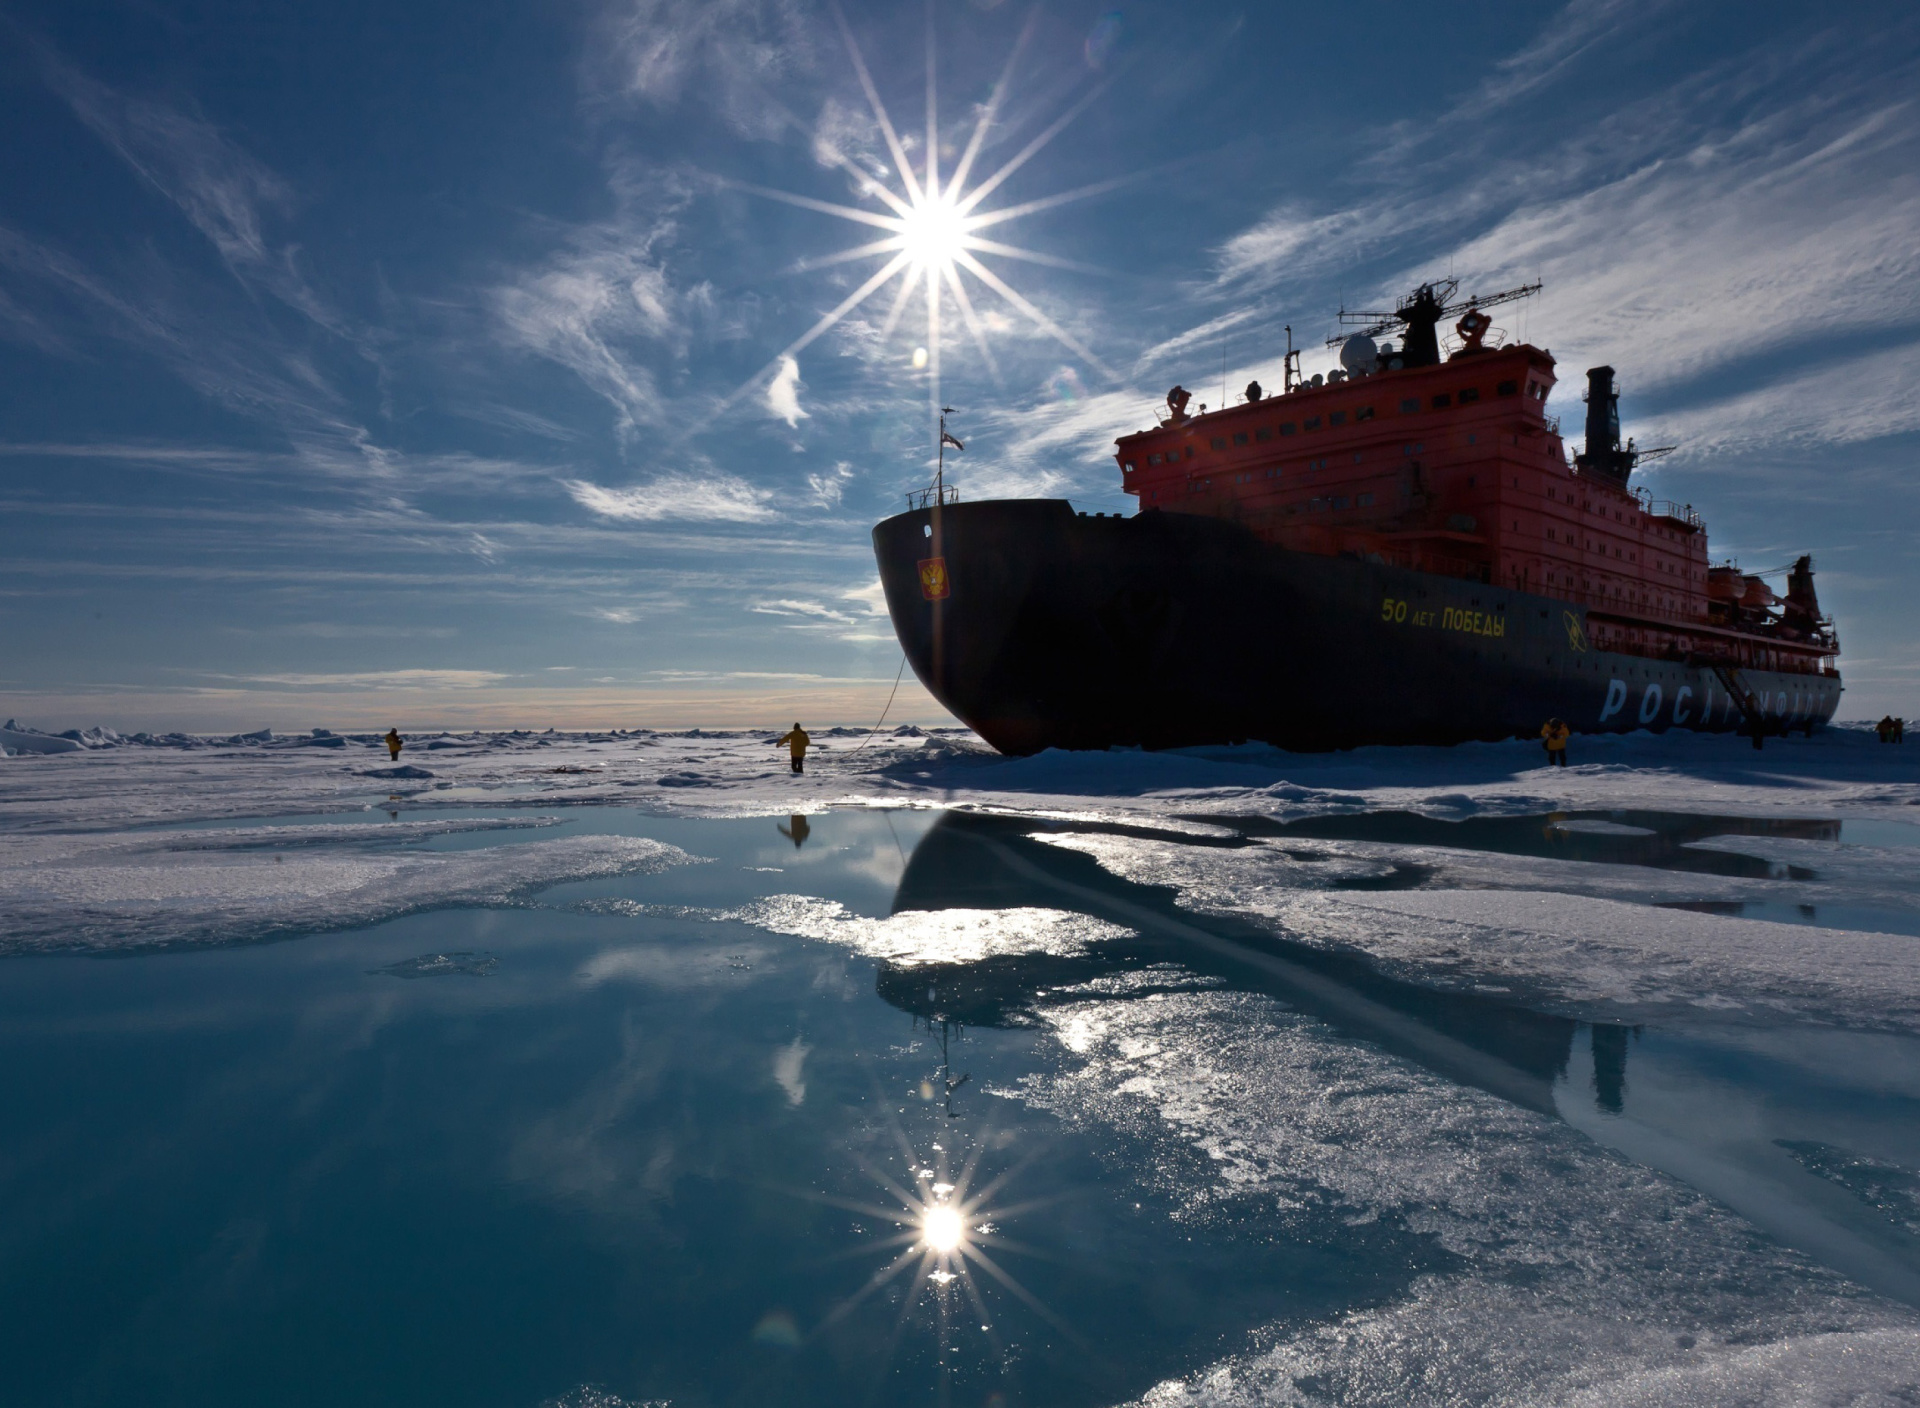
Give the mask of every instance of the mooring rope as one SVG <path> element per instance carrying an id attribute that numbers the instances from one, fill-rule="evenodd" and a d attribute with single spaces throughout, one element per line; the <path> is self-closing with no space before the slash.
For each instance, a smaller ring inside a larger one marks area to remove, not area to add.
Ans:
<path id="1" fill-rule="evenodd" d="M 879 731 L 890 709 L 905 670 L 907 659 L 903 651 L 901 664 L 888 699 L 880 717 L 866 738 L 846 755 L 850 757 L 865 747 Z"/>

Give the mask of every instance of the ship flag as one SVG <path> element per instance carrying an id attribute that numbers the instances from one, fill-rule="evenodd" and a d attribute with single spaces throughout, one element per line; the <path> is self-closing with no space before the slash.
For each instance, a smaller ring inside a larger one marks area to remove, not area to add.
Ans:
<path id="1" fill-rule="evenodd" d="M 941 433 L 941 443 L 957 450 L 964 450 L 963 443 L 943 429 Z"/>

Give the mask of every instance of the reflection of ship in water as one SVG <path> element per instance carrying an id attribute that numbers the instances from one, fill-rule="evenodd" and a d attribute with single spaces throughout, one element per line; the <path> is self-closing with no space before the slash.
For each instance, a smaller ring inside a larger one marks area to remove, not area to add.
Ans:
<path id="1" fill-rule="evenodd" d="M 1814 871 L 1728 850 L 1701 848 L 1697 843 L 1719 837 L 1746 836 L 1839 841 L 1842 827 L 1838 820 L 1766 819 L 1630 810 L 1555 812 L 1547 815 L 1478 816 L 1452 821 L 1410 812 L 1376 812 L 1321 816 L 1283 823 L 1263 817 L 1208 818 L 1234 826 L 1247 835 L 1276 839 L 1337 840 L 1495 852 L 1502 854 L 1604 864 L 1619 864 L 1743 879 L 1817 879 Z"/>
<path id="2" fill-rule="evenodd" d="M 1446 992 L 1387 977 L 1362 957 L 1314 949 L 1247 921 L 1183 911 L 1170 888 L 1121 880 L 1089 856 L 1035 839 L 1035 820 L 948 812 L 916 846 L 894 894 L 893 912 L 970 908 L 1045 908 L 1083 913 L 1131 931 L 1073 954 L 1002 954 L 967 963 L 880 964 L 875 985 L 883 1000 L 932 1024 L 1018 1026 L 1037 1008 L 1084 999 L 1088 983 L 1125 974 L 1144 974 L 1146 985 L 1127 989 L 1136 996 L 1152 992 L 1149 970 L 1164 964 L 1241 990 L 1267 993 L 1345 1033 L 1371 1042 L 1448 1077 L 1543 1112 L 1553 1112 L 1552 1086 L 1566 1071 L 1580 1023 L 1473 994 Z M 1630 1028 L 1596 1023 L 1591 1034 L 1595 1094 L 1603 1109 L 1620 1109 Z M 1180 844 L 1245 844 L 1184 837 Z M 1169 986 L 1191 986 L 1170 972 Z"/>

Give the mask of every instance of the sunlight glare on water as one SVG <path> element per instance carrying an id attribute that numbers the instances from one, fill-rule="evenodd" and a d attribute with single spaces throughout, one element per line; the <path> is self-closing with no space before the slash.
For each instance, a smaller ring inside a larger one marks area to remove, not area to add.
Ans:
<path id="1" fill-rule="evenodd" d="M 965 1233 L 963 1219 L 958 1209 L 946 1204 L 938 1204 L 928 1208 L 922 1217 L 922 1238 L 930 1249 L 943 1255 L 951 1254 L 959 1248 Z"/>

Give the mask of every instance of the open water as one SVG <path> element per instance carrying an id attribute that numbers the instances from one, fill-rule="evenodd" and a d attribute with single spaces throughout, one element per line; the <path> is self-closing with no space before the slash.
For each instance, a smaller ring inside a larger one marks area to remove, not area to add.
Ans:
<path id="1" fill-rule="evenodd" d="M 651 836 L 701 859 L 657 872 L 551 887 L 524 907 L 446 909 L 275 942 L 102 958 L 13 958 L 0 971 L 0 1403 L 45 1404 L 587 1405 L 1106 1404 L 1359 1317 L 1515 1286 L 1557 1316 L 1569 1341 L 1552 1364 L 1409 1366 L 1385 1348 L 1299 1351 L 1293 1401 L 1400 1401 L 1438 1371 L 1455 1401 L 1485 1401 L 1579 1368 L 1581 1334 L 1635 1305 L 1658 1340 L 1608 1350 L 1659 1365 L 1722 1340 L 1901 1320 L 1920 1291 L 1920 1043 L 1896 1032 L 1686 1017 L 1665 1026 L 1600 1024 L 1493 995 L 1439 991 L 1243 921 L 1207 917 L 1035 834 L 1073 832 L 1073 823 L 913 811 L 699 822 L 604 810 L 570 817 L 563 829 Z M 1546 837 L 1537 820 L 1447 833 L 1498 852 L 1730 873 L 1767 859 L 1683 848 L 1701 823 L 1636 814 Z M 1290 828 L 1292 835 L 1424 842 L 1420 818 L 1380 816 Z M 502 845 L 497 833 L 427 840 L 436 849 Z M 1555 1269 L 1556 1248 L 1578 1242 L 1592 1266 Z M 1159 844 L 1204 849 L 1231 841 L 1160 834 Z M 1439 1144 L 1472 1152 L 1436 1172 Z"/>

